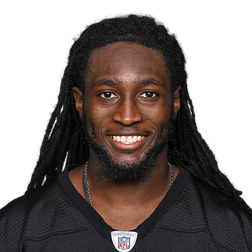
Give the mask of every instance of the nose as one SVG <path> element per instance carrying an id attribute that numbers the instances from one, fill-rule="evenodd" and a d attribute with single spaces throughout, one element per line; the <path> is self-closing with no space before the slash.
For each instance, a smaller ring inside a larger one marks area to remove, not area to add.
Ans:
<path id="1" fill-rule="evenodd" d="M 143 119 L 142 114 L 139 110 L 138 106 L 137 105 L 137 101 L 135 101 L 132 98 L 128 97 L 129 98 L 122 99 L 113 115 L 113 120 L 120 123 L 124 125 L 131 125 L 135 123 L 139 122 Z"/>

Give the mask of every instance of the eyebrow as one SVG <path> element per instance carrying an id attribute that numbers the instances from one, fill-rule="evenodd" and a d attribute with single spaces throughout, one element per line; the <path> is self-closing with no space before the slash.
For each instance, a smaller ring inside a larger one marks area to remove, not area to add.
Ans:
<path id="1" fill-rule="evenodd" d="M 161 82 L 154 78 L 143 78 L 145 79 L 140 79 L 136 81 L 137 83 L 145 85 L 152 85 L 163 86 L 163 84 L 159 83 Z M 94 83 L 94 86 L 107 86 L 105 85 L 109 86 L 118 84 L 119 82 L 109 79 L 101 79 Z"/>
<path id="2" fill-rule="evenodd" d="M 139 80 L 140 85 L 141 84 L 148 85 L 152 85 L 163 86 L 163 84 L 159 83 L 161 82 L 154 78 L 145 78 L 141 80 Z"/>

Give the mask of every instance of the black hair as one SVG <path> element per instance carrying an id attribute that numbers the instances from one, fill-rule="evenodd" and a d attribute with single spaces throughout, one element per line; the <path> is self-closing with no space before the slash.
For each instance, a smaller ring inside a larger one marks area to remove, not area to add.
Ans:
<path id="1" fill-rule="evenodd" d="M 34 188 L 40 187 L 54 180 L 62 170 L 64 166 L 75 163 L 82 164 L 88 160 L 89 150 L 87 142 L 80 118 L 75 107 L 75 103 L 73 95 L 73 87 L 79 87 L 85 94 L 85 84 L 84 80 L 85 74 L 91 54 L 94 49 L 103 47 L 109 44 L 124 41 L 131 43 L 137 43 L 152 48 L 161 52 L 164 58 L 171 81 L 171 94 L 180 86 L 181 107 L 177 114 L 174 122 L 173 133 L 168 142 L 168 158 L 169 162 L 185 168 L 194 175 L 228 195 L 233 196 L 237 196 L 241 193 L 236 190 L 226 176 L 220 172 L 214 155 L 198 131 L 196 123 L 193 105 L 188 93 L 187 82 L 187 74 L 185 68 L 185 58 L 181 48 L 175 36 L 170 34 L 166 28 L 160 23 L 156 22 L 154 18 L 147 16 L 130 15 L 114 18 L 106 19 L 88 26 L 74 43 L 69 53 L 68 63 L 63 76 L 57 104 L 50 118 L 42 144 L 39 159 L 33 173 L 30 183 L 28 187 L 28 191 Z"/>

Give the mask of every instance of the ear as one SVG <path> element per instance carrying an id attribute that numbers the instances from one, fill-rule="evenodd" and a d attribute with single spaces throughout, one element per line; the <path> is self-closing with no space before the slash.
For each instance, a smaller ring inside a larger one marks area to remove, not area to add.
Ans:
<path id="1" fill-rule="evenodd" d="M 81 90 L 77 87 L 73 87 L 73 93 L 75 100 L 75 106 L 77 110 L 78 111 L 80 116 L 82 116 L 83 110 L 83 94 Z"/>
<path id="2" fill-rule="evenodd" d="M 175 91 L 173 95 L 174 106 L 174 110 L 175 116 L 180 108 L 180 92 L 181 86 L 179 86 Z"/>

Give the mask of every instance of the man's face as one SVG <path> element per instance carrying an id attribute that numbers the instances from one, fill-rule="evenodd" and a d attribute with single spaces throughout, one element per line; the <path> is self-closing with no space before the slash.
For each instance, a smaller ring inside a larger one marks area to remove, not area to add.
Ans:
<path id="1" fill-rule="evenodd" d="M 136 166 L 146 159 L 153 149 L 158 146 L 159 150 L 154 152 L 155 160 L 162 151 L 167 155 L 167 145 L 168 123 L 172 107 L 172 97 L 170 91 L 170 79 L 161 54 L 153 49 L 134 43 L 118 42 L 96 50 L 92 54 L 85 78 L 85 83 L 86 87 L 84 101 L 85 113 L 90 141 L 97 156 L 99 156 L 99 152 L 94 149 L 100 148 L 107 157 L 111 159 L 113 163 L 126 169 Z"/>

